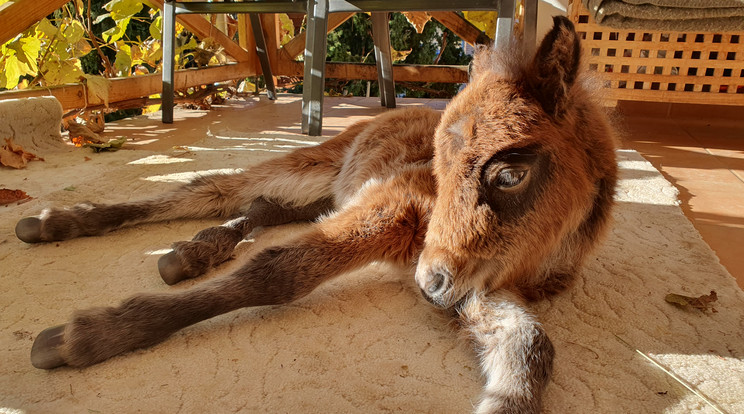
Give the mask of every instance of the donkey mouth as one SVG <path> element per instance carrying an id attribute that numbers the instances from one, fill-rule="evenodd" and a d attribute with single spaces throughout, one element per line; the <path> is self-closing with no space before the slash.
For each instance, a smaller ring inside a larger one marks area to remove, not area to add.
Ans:
<path id="1" fill-rule="evenodd" d="M 439 296 L 430 296 L 425 289 L 420 289 L 422 295 L 429 303 L 438 308 L 443 309 L 450 309 L 455 308 L 468 296 L 464 294 L 457 296 L 454 295 L 454 292 L 449 291 L 443 295 Z"/>

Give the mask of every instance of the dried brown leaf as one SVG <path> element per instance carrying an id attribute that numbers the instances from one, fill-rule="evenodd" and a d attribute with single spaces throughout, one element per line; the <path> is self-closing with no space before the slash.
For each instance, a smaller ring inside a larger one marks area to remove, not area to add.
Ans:
<path id="1" fill-rule="evenodd" d="M 5 205 L 10 204 L 14 202 L 19 202 L 19 204 L 26 201 L 30 201 L 31 197 L 23 191 L 17 189 L 13 190 L 2 188 L 0 191 L 0 205 Z"/>
<path id="2" fill-rule="evenodd" d="M 81 144 L 87 143 L 91 143 L 100 144 L 105 142 L 99 135 L 86 126 L 78 123 L 73 119 L 69 119 L 67 125 L 67 129 L 69 133 L 69 137 L 71 141 L 76 143 L 81 141 Z"/>
<path id="3" fill-rule="evenodd" d="M 688 307 L 704 311 L 710 310 L 713 312 L 717 312 L 715 308 L 712 307 L 712 303 L 717 302 L 717 293 L 713 290 L 707 295 L 702 295 L 698 297 L 693 297 L 671 293 L 665 297 L 665 301 L 674 305 L 684 308 L 688 308 Z"/>
<path id="4" fill-rule="evenodd" d="M 6 166 L 18 169 L 25 168 L 29 161 L 36 159 L 43 161 L 44 159 L 32 153 L 25 151 L 22 146 L 14 144 L 12 138 L 5 138 L 6 145 L 0 146 L 0 165 Z"/>

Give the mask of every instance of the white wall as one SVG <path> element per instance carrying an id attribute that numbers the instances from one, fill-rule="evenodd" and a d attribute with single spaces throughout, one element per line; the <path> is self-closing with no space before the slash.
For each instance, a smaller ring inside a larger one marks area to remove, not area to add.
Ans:
<path id="1" fill-rule="evenodd" d="M 552 26 L 552 17 L 556 15 L 567 15 L 568 3 L 569 0 L 539 0 L 538 5 L 537 34 L 536 36 L 538 44 L 542 39 L 545 34 L 549 31 Z"/>

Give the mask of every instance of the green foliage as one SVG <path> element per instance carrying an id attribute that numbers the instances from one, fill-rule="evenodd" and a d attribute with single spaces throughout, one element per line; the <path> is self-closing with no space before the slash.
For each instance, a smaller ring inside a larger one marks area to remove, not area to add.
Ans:
<path id="1" fill-rule="evenodd" d="M 472 58 L 465 54 L 461 47 L 462 42 L 455 34 L 435 20 L 430 20 L 424 27 L 423 32 L 419 34 L 411 23 L 401 13 L 394 13 L 390 22 L 390 37 L 394 63 L 467 65 Z M 371 18 L 366 14 L 359 13 L 328 34 L 327 60 L 333 62 L 347 62 L 374 63 L 374 46 L 371 33 Z M 438 98 L 455 96 L 460 84 L 431 84 L 419 82 L 404 85 L 396 84 L 396 94 L 400 96 L 413 97 Z M 327 81 L 327 92 L 331 95 L 367 95 L 367 81 Z M 379 85 L 373 81 L 370 90 L 371 95 L 379 95 Z"/>
<path id="2" fill-rule="evenodd" d="M 162 21 L 159 11 L 143 4 L 141 0 L 92 0 L 88 3 L 83 0 L 73 0 L 13 39 L 0 46 L 0 89 L 25 88 L 31 86 L 51 86 L 79 82 L 84 75 L 94 75 L 108 77 L 153 73 L 160 68 L 162 57 L 161 43 Z M 188 48 L 196 48 L 196 41 L 191 41 L 179 49 L 179 54 L 189 53 Z"/>
<path id="3" fill-rule="evenodd" d="M 327 61 L 336 62 L 374 63 L 374 46 L 371 34 L 371 19 L 367 14 L 359 13 L 353 16 L 335 30 L 328 34 L 327 41 Z"/>

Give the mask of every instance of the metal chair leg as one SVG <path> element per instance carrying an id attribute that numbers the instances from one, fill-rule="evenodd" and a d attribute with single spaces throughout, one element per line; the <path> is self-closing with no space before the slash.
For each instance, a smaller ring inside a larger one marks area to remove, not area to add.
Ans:
<path id="1" fill-rule="evenodd" d="M 163 60 L 161 101 L 162 123 L 173 123 L 174 99 L 175 63 L 175 22 L 176 14 L 173 0 L 166 0 L 163 5 L 163 32 L 162 36 L 163 50 Z"/>
<path id="2" fill-rule="evenodd" d="M 524 50 L 527 55 L 533 55 L 537 46 L 537 29 L 538 7 L 538 0 L 524 0 L 524 8 L 523 43 Z"/>
<path id="3" fill-rule="evenodd" d="M 387 12 L 372 12 L 372 35 L 375 48 L 375 57 L 380 91 L 381 105 L 390 108 L 395 108 L 396 104 L 395 99 L 395 92 L 392 68 L 392 60 L 389 33 L 389 20 Z"/>
<path id="4" fill-rule="evenodd" d="M 508 47 L 512 44 L 514 37 L 515 17 L 517 10 L 516 8 L 517 4 L 515 0 L 503 0 L 499 2 L 497 20 L 496 31 L 494 39 L 494 48 L 501 48 Z"/>
<path id="5" fill-rule="evenodd" d="M 253 13 L 249 13 L 252 31 L 256 42 L 256 50 L 264 77 L 267 89 L 267 95 L 270 100 L 274 100 L 276 97 L 276 90 L 273 78 L 273 75 L 268 57 L 266 43 L 259 14 Z"/>
<path id="6" fill-rule="evenodd" d="M 302 115 L 302 132 L 314 136 L 321 135 L 322 127 L 323 95 L 325 75 L 324 77 L 326 53 L 327 20 L 329 5 L 329 0 L 308 0 L 306 43 L 304 67 Z"/>

